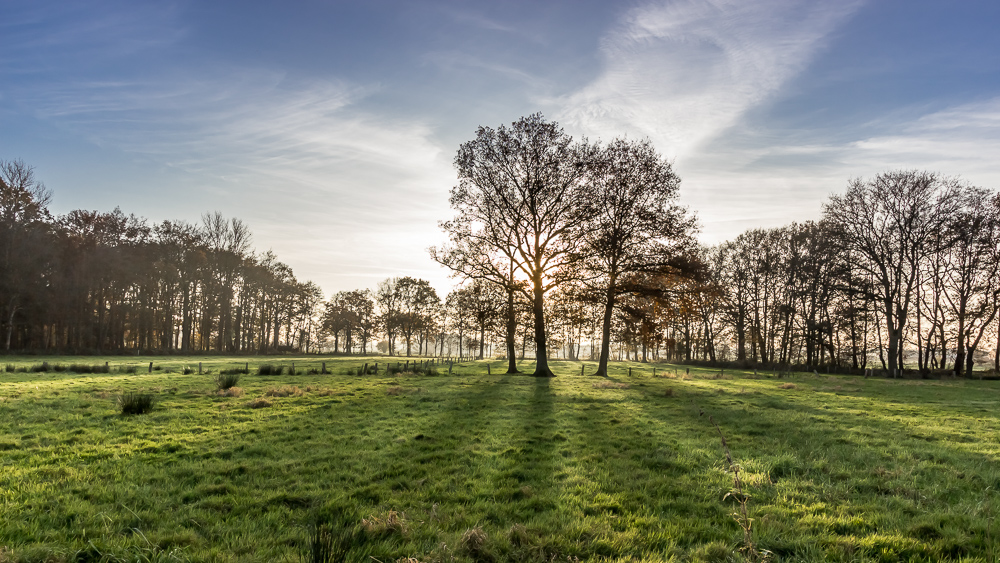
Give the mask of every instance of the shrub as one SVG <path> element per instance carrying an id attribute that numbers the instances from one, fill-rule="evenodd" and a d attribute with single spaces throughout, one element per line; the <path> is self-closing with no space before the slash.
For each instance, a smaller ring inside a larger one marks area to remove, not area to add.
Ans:
<path id="1" fill-rule="evenodd" d="M 30 371 L 34 373 L 42 373 L 47 372 L 51 370 L 50 366 L 47 361 L 40 364 L 36 364 L 31 366 Z"/>
<path id="2" fill-rule="evenodd" d="M 150 412 L 153 408 L 154 402 L 154 398 L 152 394 L 133 392 L 127 392 L 118 396 L 117 404 L 122 415 L 143 414 Z"/>
<path id="3" fill-rule="evenodd" d="M 220 369 L 219 373 L 220 375 L 225 374 L 225 375 L 238 374 L 249 374 L 249 370 L 244 367 L 242 368 Z"/>
<path id="4" fill-rule="evenodd" d="M 16 366 L 13 364 L 6 364 L 5 369 L 6 372 L 10 373 L 14 373 L 16 370 Z"/>
<path id="5" fill-rule="evenodd" d="M 219 390 L 226 390 L 236 386 L 241 378 L 241 372 L 232 372 L 232 370 L 223 370 L 215 378 L 216 383 Z"/>
<path id="6" fill-rule="evenodd" d="M 194 373 L 194 369 L 189 367 L 184 367 L 182 371 L 182 372 L 184 375 L 188 375 Z"/>

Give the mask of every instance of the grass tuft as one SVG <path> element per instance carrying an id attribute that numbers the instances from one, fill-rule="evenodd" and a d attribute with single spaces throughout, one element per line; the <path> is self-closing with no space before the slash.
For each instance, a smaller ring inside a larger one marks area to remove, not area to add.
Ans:
<path id="1" fill-rule="evenodd" d="M 246 403 L 246 406 L 253 409 L 266 408 L 272 406 L 272 402 L 264 398 L 260 397 L 261 398 L 256 398 Z"/>
<path id="2" fill-rule="evenodd" d="M 467 530 L 462 536 L 459 543 L 459 552 L 477 562 L 491 562 L 496 560 L 496 556 L 487 548 L 488 536 L 479 525 Z"/>
<path id="3" fill-rule="evenodd" d="M 239 383 L 242 372 L 222 371 L 215 377 L 218 390 L 223 391 L 234 387 Z"/>
<path id="4" fill-rule="evenodd" d="M 265 392 L 265 396 L 272 397 L 283 397 L 296 396 L 296 397 L 304 395 L 304 391 L 297 386 L 285 385 L 277 388 L 270 388 Z"/>
<path id="5" fill-rule="evenodd" d="M 262 364 L 258 366 L 257 375 L 281 375 L 284 370 L 282 366 L 278 365 L 266 364 Z"/>
<path id="6" fill-rule="evenodd" d="M 220 389 L 217 394 L 224 397 L 241 397 L 244 395 L 244 391 L 242 388 L 233 386 L 225 389 Z"/>
<path id="7" fill-rule="evenodd" d="M 402 536 L 406 534 L 407 530 L 407 525 L 405 519 L 405 514 L 395 511 L 390 511 L 381 516 L 376 515 L 362 519 L 361 526 L 367 535 L 373 538 L 381 538 L 396 535 Z"/>
<path id="8" fill-rule="evenodd" d="M 120 411 L 122 415 L 144 414 L 149 412 L 153 409 L 154 403 L 154 398 L 152 394 L 135 392 L 127 392 L 118 396 L 117 403 Z"/>

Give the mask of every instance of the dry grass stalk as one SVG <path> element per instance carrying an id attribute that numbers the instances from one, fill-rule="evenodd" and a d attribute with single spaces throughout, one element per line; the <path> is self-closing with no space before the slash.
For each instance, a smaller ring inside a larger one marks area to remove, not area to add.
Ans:
<path id="1" fill-rule="evenodd" d="M 796 385 L 793 383 L 784 383 L 780 385 L 779 386 L 780 389 L 795 389 Z"/>
<path id="2" fill-rule="evenodd" d="M 707 418 L 715 428 L 720 437 L 727 465 L 733 474 L 734 490 L 726 494 L 722 500 L 731 497 L 737 500 L 739 509 L 731 515 L 743 531 L 743 545 L 739 548 L 742 554 L 749 562 L 762 562 L 769 561 L 771 553 L 766 550 L 759 550 L 754 543 L 752 533 L 753 519 L 749 517 L 747 506 L 750 496 L 744 492 L 743 481 L 740 474 L 741 468 L 733 459 L 725 437 L 720 428 L 711 415 Z M 704 416 L 704 412 L 699 408 L 699 414 Z"/>
<path id="3" fill-rule="evenodd" d="M 244 390 L 239 387 L 230 387 L 230 388 L 219 390 L 218 393 L 219 396 L 228 397 L 240 397 L 244 395 Z"/>

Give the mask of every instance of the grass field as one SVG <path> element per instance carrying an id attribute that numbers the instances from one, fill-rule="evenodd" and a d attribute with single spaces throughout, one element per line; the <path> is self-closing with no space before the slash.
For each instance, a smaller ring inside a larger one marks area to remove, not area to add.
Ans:
<path id="1" fill-rule="evenodd" d="M 253 360 L 235 388 L 220 394 L 215 381 L 219 370 L 244 367 L 244 358 L 31 358 L 0 360 L 0 367 L 109 363 L 110 373 L 0 373 L 0 561 L 314 561 L 328 548 L 332 560 L 374 561 L 729 561 L 747 554 L 743 531 L 732 515 L 740 508 L 720 438 L 708 417 L 717 422 L 741 471 L 754 547 L 773 561 L 997 561 L 1000 555 L 998 522 L 1000 382 L 887 380 L 807 374 L 784 377 L 754 373 L 680 368 L 636 364 L 614 364 L 609 380 L 580 376 L 580 363 L 554 362 L 555 379 L 500 375 L 505 362 L 477 362 L 437 368 L 438 375 L 384 375 L 347 375 L 346 370 L 385 359 L 326 359 L 329 374 L 256 375 L 258 363 L 294 365 L 299 373 L 321 368 L 317 357 Z M 115 398 L 129 391 L 152 393 L 155 407 L 149 414 L 121 416 Z"/>

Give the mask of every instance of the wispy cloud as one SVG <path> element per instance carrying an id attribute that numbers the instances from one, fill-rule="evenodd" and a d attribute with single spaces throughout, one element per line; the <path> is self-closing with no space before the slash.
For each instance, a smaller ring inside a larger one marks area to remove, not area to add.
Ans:
<path id="1" fill-rule="evenodd" d="M 446 192 L 454 178 L 449 155 L 433 141 L 434 128 L 418 120 L 387 119 L 363 109 L 364 100 L 376 89 L 343 82 L 293 83 L 278 72 L 229 72 L 193 75 L 176 75 L 154 81 L 81 83 L 55 88 L 33 103 L 39 117 L 101 145 L 149 160 L 194 180 L 194 185 L 180 185 L 170 194 L 147 194 L 144 198 L 163 211 L 187 207 L 187 216 L 205 211 L 199 206 L 219 204 L 225 213 L 240 216 L 251 224 L 261 244 L 273 247 L 282 259 L 294 264 L 298 273 L 321 282 L 330 275 L 330 263 L 371 285 L 385 276 L 384 269 L 370 259 L 369 248 L 382 264 L 395 264 L 395 271 L 442 276 L 427 259 L 425 249 L 439 238 L 433 227 L 447 212 Z M 323 285 L 343 287 L 336 282 Z"/>
<path id="2" fill-rule="evenodd" d="M 696 150 L 700 144 L 735 124 L 747 110 L 774 95 L 788 79 L 797 74 L 824 43 L 824 39 L 860 5 L 860 0 L 820 3 L 801 0 L 680 0 L 648 4 L 631 9 L 602 41 L 603 70 L 598 79 L 579 91 L 553 101 L 563 122 L 590 135 L 609 137 L 625 133 L 651 138 L 667 156 L 682 157 Z"/>
<path id="3" fill-rule="evenodd" d="M 845 189 L 850 178 L 872 176 L 891 169 L 921 169 L 961 178 L 971 183 L 994 189 L 1000 185 L 1000 172 L 996 165 L 996 154 L 1000 153 L 1000 97 L 928 113 L 908 120 L 878 123 L 884 133 L 836 142 L 797 143 L 795 132 L 751 131 L 742 128 L 732 131 L 734 139 L 718 140 L 707 152 L 685 160 L 679 167 L 686 186 L 694 187 L 683 192 L 687 203 L 699 211 L 704 224 L 703 237 L 709 243 L 733 237 L 751 227 L 772 227 L 820 217 L 821 203 L 831 194 Z"/>

